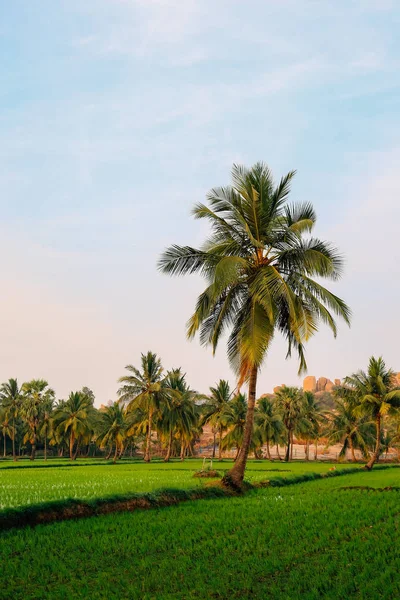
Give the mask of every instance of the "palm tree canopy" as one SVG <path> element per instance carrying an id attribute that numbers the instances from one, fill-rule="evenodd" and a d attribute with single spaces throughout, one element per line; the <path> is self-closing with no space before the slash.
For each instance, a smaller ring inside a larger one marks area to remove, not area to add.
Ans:
<path id="1" fill-rule="evenodd" d="M 371 356 L 369 363 L 367 372 L 361 370 L 344 379 L 344 385 L 340 390 L 344 397 L 354 397 L 359 404 L 358 412 L 371 414 L 375 418 L 379 415 L 383 416 L 400 407 L 400 391 L 397 387 L 397 383 L 394 371 L 386 366 L 385 362 L 382 357 L 376 358 Z"/>
<path id="2" fill-rule="evenodd" d="M 221 379 L 216 386 L 210 387 L 210 393 L 205 403 L 202 408 L 203 415 L 202 419 L 202 423 L 210 423 L 214 426 L 221 426 L 227 407 L 232 395 L 229 383 L 228 381 Z"/>
<path id="3" fill-rule="evenodd" d="M 101 417 L 98 427 L 99 431 L 97 439 L 100 443 L 100 447 L 103 448 L 110 444 L 116 444 L 119 446 L 123 443 L 128 427 L 128 423 L 124 409 L 121 406 L 119 402 L 115 402 L 110 406 L 108 406 L 101 410 Z"/>
<path id="4" fill-rule="evenodd" d="M 165 251 L 159 262 L 160 271 L 174 275 L 201 273 L 209 283 L 198 299 L 195 311 L 188 323 L 187 330 L 190 339 L 199 331 L 201 344 L 212 344 L 214 353 L 223 333 L 229 328 L 228 356 L 233 367 L 238 374 L 240 383 L 248 379 L 251 369 L 260 367 L 276 330 L 280 331 L 287 340 L 289 356 L 293 348 L 297 350 L 300 360 L 299 372 L 305 370 L 304 344 L 317 330 L 320 321 L 326 323 L 336 336 L 337 326 L 333 315 L 339 315 L 349 324 L 350 311 L 346 304 L 313 278 L 339 279 L 342 271 L 342 258 L 333 246 L 317 238 L 307 236 L 312 230 L 316 221 L 315 211 L 310 203 L 292 205 L 288 203 L 291 182 L 296 172 L 290 171 L 276 186 L 267 164 L 259 162 L 249 169 L 234 164 L 232 171 L 232 186 L 211 189 L 207 197 L 208 205 L 196 204 L 193 213 L 196 218 L 209 220 L 212 233 L 200 249 L 173 245 Z"/>
<path id="5" fill-rule="evenodd" d="M 118 391 L 118 395 L 122 403 L 126 404 L 128 411 L 133 410 L 139 406 L 146 406 L 147 411 L 151 405 L 154 408 L 158 408 L 163 395 L 163 368 L 160 360 L 155 353 L 149 352 L 141 355 L 141 363 L 142 369 L 141 371 L 132 365 L 127 365 L 126 369 L 130 374 L 121 377 L 118 381 L 123 384 Z"/>
<path id="6" fill-rule="evenodd" d="M 87 434 L 93 424 L 95 412 L 90 398 L 81 392 L 72 392 L 66 401 L 59 404 L 55 412 L 54 418 L 57 431 L 67 433 L 73 433 L 75 437 Z"/>
<path id="7" fill-rule="evenodd" d="M 19 387 L 17 379 L 10 378 L 6 383 L 1 384 L 0 391 L 0 400 L 3 406 L 12 412 L 15 417 L 20 407 L 22 399 L 22 393 Z"/>

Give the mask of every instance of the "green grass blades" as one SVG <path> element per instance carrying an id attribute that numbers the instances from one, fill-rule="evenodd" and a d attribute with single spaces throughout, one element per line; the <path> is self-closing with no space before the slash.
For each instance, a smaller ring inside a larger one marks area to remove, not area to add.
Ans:
<path id="1" fill-rule="evenodd" d="M 12 508 L 31 506 L 45 502 L 72 499 L 85 501 L 111 495 L 133 493 L 143 493 L 165 488 L 174 488 L 191 489 L 205 484 L 200 479 L 192 477 L 194 473 L 202 468 L 202 460 L 174 461 L 170 463 L 156 462 L 147 465 L 142 461 L 125 461 L 114 464 L 90 460 L 72 463 L 68 460 L 58 460 L 53 461 L 37 461 L 33 463 L 22 461 L 17 463 L 3 462 L 0 467 L 0 511 Z M 317 462 L 301 463 L 284 463 L 264 461 L 250 461 L 246 473 L 246 478 L 251 484 L 260 480 L 293 477 L 309 473 L 329 473 L 332 465 Z M 214 461 L 213 466 L 221 474 L 231 466 L 231 461 Z M 337 469 L 349 468 L 349 466 L 338 466 Z"/>
<path id="2" fill-rule="evenodd" d="M 0 554 L 2 569 L 2 597 L 15 600 L 54 599 L 70 600 L 88 598 L 95 600 L 128 598 L 132 600 L 243 599 L 337 600 L 351 598 L 366 600 L 394 600 L 400 597 L 400 581 L 398 575 L 400 560 L 400 493 L 395 491 L 342 490 L 351 486 L 367 486 L 377 490 L 400 485 L 400 469 L 393 468 L 318 479 L 294 485 L 258 489 L 240 497 L 190 502 L 158 510 L 111 515 L 30 528 L 3 533 Z"/>

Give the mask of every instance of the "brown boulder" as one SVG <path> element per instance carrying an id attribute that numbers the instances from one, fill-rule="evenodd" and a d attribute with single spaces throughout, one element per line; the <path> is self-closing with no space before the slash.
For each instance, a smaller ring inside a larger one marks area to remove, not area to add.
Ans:
<path id="1" fill-rule="evenodd" d="M 306 391 L 315 392 L 317 388 L 316 378 L 313 376 L 307 376 L 303 381 L 303 391 Z"/>

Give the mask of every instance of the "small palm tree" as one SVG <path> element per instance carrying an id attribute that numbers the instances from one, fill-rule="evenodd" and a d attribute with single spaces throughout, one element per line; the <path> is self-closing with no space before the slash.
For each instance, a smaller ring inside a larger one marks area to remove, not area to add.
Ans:
<path id="1" fill-rule="evenodd" d="M 153 429 L 153 420 L 156 412 L 160 407 L 162 400 L 165 399 L 165 386 L 163 378 L 163 369 L 160 360 L 155 353 L 150 352 L 141 355 L 141 371 L 132 365 L 127 365 L 126 368 L 129 374 L 122 377 L 117 381 L 123 384 L 118 391 L 118 395 L 120 399 L 126 406 L 128 414 L 140 409 L 145 417 L 146 421 L 146 444 L 144 458 L 145 462 L 150 462 L 151 458 L 150 447 L 151 449 L 151 437 Z"/>
<path id="2" fill-rule="evenodd" d="M 353 395 L 357 398 L 358 404 L 354 410 L 359 415 L 367 414 L 372 418 L 375 424 L 376 432 L 375 450 L 366 465 L 366 469 L 371 470 L 374 464 L 379 458 L 381 450 L 381 439 L 382 423 L 388 414 L 393 414 L 400 406 L 400 390 L 396 389 L 397 383 L 394 371 L 386 367 L 386 365 L 382 357 L 377 358 L 371 357 L 369 363 L 367 372 L 360 371 L 350 376 L 345 378 L 344 383 L 345 389 L 343 390 L 344 396 L 349 395 Z"/>
<path id="3" fill-rule="evenodd" d="M 231 397 L 231 392 L 229 382 L 221 379 L 215 387 L 210 387 L 210 393 L 206 402 L 203 406 L 203 411 L 202 424 L 210 423 L 214 429 L 218 432 L 218 459 L 222 460 L 222 436 L 225 429 L 224 422 L 224 418 L 229 401 Z M 215 458 L 215 435 L 214 440 L 212 457 Z"/>
<path id="4" fill-rule="evenodd" d="M 228 357 L 238 377 L 239 388 L 244 381 L 249 384 L 246 424 L 242 448 L 235 465 L 224 478 L 224 484 L 240 487 L 243 480 L 247 458 L 252 440 L 257 378 L 275 333 L 281 332 L 288 343 L 288 356 L 294 348 L 299 356 L 301 372 L 306 368 L 304 345 L 317 330 L 320 322 L 326 323 L 336 336 L 334 313 L 349 323 L 350 311 L 344 302 L 321 285 L 315 278 L 339 279 L 342 268 L 342 259 L 334 247 L 318 239 L 305 237 L 314 227 L 316 216 L 312 204 L 291 205 L 287 203 L 294 172 L 289 172 L 276 186 L 268 166 L 259 162 L 249 169 L 235 165 L 232 170 L 232 186 L 212 189 L 208 195 L 208 205 L 200 204 L 194 208 L 194 217 L 210 221 L 212 233 L 200 249 L 187 246 L 172 246 L 164 252 L 159 263 L 160 270 L 171 275 L 199 273 L 207 279 L 207 287 L 198 299 L 195 311 L 188 324 L 187 333 L 190 339 L 199 331 L 201 344 L 211 344 L 214 353 L 221 337 L 229 328 Z"/>
<path id="5" fill-rule="evenodd" d="M 319 437 L 320 436 L 321 426 L 324 420 L 323 412 L 322 412 L 314 394 L 310 391 L 305 391 L 302 395 L 302 403 L 301 414 L 296 425 L 295 434 L 306 442 L 306 460 L 309 460 L 309 453 L 310 441 L 316 440 L 316 444 Z"/>
<path id="6" fill-rule="evenodd" d="M 276 407 L 276 404 L 270 399 L 266 397 L 261 397 L 257 403 L 255 414 L 255 420 L 256 428 L 260 433 L 262 442 L 266 444 L 267 457 L 271 460 L 270 447 L 271 442 L 273 443 L 281 437 L 283 426 L 282 418 Z"/>
<path id="7" fill-rule="evenodd" d="M 164 382 L 164 401 L 161 408 L 160 417 L 161 428 L 166 432 L 168 441 L 167 444 L 167 451 L 164 460 L 166 462 L 170 461 L 173 439 L 175 435 L 179 438 L 181 445 L 181 459 L 183 460 L 186 449 L 192 437 L 193 431 L 197 424 L 198 418 L 195 401 L 198 396 L 196 392 L 190 389 L 180 368 L 168 372 Z"/>
<path id="8" fill-rule="evenodd" d="M 336 401 L 334 412 L 328 414 L 327 418 L 328 422 L 325 434 L 327 438 L 327 445 L 338 444 L 343 444 L 339 454 L 339 458 L 345 458 L 348 449 L 350 451 L 353 462 L 358 462 L 355 453 L 355 449 L 360 450 L 364 458 L 368 460 L 369 456 L 368 447 L 372 444 L 374 427 L 373 423 L 368 415 L 359 416 L 354 411 L 355 404 L 339 398 Z"/>
<path id="9" fill-rule="evenodd" d="M 108 406 L 101 410 L 101 419 L 99 425 L 99 434 L 96 440 L 100 443 L 100 447 L 103 449 L 110 445 L 111 449 L 115 444 L 115 453 L 113 458 L 113 462 L 116 462 L 118 455 L 122 455 L 128 425 L 124 409 L 121 406 L 119 402 L 115 402 L 110 406 Z"/>
<path id="10" fill-rule="evenodd" d="M 31 445 L 31 460 L 35 460 L 36 448 L 41 420 L 45 407 L 54 400 L 55 395 L 53 390 L 49 386 L 47 381 L 43 380 L 33 380 L 22 384 L 23 399 L 21 409 L 21 414 L 28 427 L 28 430 L 24 438 L 24 442 L 29 441 Z"/>
<path id="11" fill-rule="evenodd" d="M 0 400 L 3 407 L 8 411 L 11 416 L 11 424 L 13 433 L 12 438 L 12 446 L 13 460 L 16 461 L 17 459 L 15 447 L 16 419 L 18 416 L 21 406 L 22 400 L 22 396 L 17 379 L 10 379 L 1 385 L 0 390 Z"/>
<path id="12" fill-rule="evenodd" d="M 48 440 L 52 437 L 54 429 L 53 408 L 54 402 L 52 398 L 50 398 L 44 403 L 40 428 L 39 433 L 41 437 L 42 435 L 44 442 L 44 460 L 47 461 L 47 444 Z"/>
<path id="13" fill-rule="evenodd" d="M 6 455 L 7 441 L 7 437 L 13 439 L 14 434 L 14 430 L 11 424 L 9 412 L 5 408 L 1 407 L 0 410 L 0 427 L 3 438 L 3 456 L 5 459 Z"/>
<path id="14" fill-rule="evenodd" d="M 302 390 L 295 387 L 282 386 L 277 392 L 275 396 L 276 404 L 282 415 L 282 420 L 287 432 L 287 445 L 285 458 L 285 462 L 288 462 L 291 457 L 291 448 L 293 445 L 293 438 L 295 429 L 302 416 L 303 400 Z"/>
<path id="15" fill-rule="evenodd" d="M 71 392 L 67 400 L 59 404 L 55 411 L 54 418 L 54 425 L 58 433 L 63 434 L 69 437 L 69 455 L 71 460 L 75 460 L 77 456 L 79 448 L 79 443 L 83 436 L 87 435 L 93 425 L 94 417 L 94 411 L 91 399 L 81 392 Z"/>
<path id="16" fill-rule="evenodd" d="M 247 403 L 246 396 L 240 393 L 231 399 L 227 405 L 224 413 L 221 417 L 222 422 L 228 430 L 228 432 L 222 440 L 222 447 L 228 449 L 235 447 L 237 450 L 236 461 L 242 447 L 244 440 L 245 429 L 247 409 Z M 254 444 L 252 438 L 251 449 L 254 449 Z"/>

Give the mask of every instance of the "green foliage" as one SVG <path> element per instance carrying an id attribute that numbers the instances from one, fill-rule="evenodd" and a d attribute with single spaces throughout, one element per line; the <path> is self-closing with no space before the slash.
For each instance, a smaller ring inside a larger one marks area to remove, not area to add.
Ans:
<path id="1" fill-rule="evenodd" d="M 163 598 L 207 600 L 211 598 L 233 598 L 311 600 L 346 598 L 394 600 L 400 596 L 398 572 L 400 541 L 398 525 L 398 492 L 376 493 L 354 489 L 343 492 L 342 487 L 367 486 L 375 489 L 399 485 L 399 469 L 360 472 L 340 477 L 325 478 L 283 487 L 268 487 L 235 497 L 215 499 L 224 493 L 216 489 L 213 499 L 190 502 L 160 510 L 117 514 L 4 532 L 0 549 L 4 596 L 18 600 L 65 598 L 76 600 L 86 598 L 93 600 L 128 598 L 135 600 Z"/>

